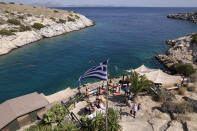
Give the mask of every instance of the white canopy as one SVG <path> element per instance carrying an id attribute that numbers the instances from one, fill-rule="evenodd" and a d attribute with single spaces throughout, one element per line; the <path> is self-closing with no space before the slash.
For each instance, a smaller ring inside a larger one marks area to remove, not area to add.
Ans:
<path id="1" fill-rule="evenodd" d="M 145 75 L 147 78 L 155 83 L 160 83 L 165 86 L 171 86 L 175 84 L 176 83 L 180 83 L 182 81 L 182 77 L 180 76 L 176 76 L 170 75 L 166 73 L 159 69 L 151 69 L 146 67 L 146 66 L 143 65 L 138 68 L 133 70 L 134 71 L 135 71 L 141 75 Z"/>
<path id="2" fill-rule="evenodd" d="M 147 67 L 144 65 L 143 65 L 139 67 L 138 68 L 133 70 L 134 69 L 130 70 L 126 70 L 129 72 L 134 71 L 142 75 L 145 73 L 152 72 L 152 71 L 156 71 L 158 69 L 151 69 Z"/>
<path id="3" fill-rule="evenodd" d="M 162 70 L 159 70 L 151 72 L 145 74 L 147 78 L 155 83 L 162 83 L 162 84 L 167 86 L 168 85 L 174 85 L 176 83 L 180 83 L 182 79 L 182 78 L 181 76 L 177 76 L 169 75 L 166 73 L 165 74 Z"/>

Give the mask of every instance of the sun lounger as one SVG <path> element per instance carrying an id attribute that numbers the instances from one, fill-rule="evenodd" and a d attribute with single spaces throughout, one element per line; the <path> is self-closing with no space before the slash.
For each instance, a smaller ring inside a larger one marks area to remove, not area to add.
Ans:
<path id="1" fill-rule="evenodd" d="M 97 92 L 97 88 L 93 89 L 92 90 L 88 92 L 88 96 L 89 95 L 93 94 Z"/>
<path id="2" fill-rule="evenodd" d="M 167 88 L 167 90 L 179 89 L 181 87 L 177 86 L 175 87 Z"/>

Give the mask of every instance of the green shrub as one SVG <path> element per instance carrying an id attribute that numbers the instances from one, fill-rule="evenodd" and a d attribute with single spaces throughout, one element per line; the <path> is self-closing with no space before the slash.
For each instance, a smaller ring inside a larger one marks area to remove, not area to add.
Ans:
<path id="1" fill-rule="evenodd" d="M 0 35 L 4 35 L 9 36 L 14 35 L 14 33 L 8 30 L 3 29 L 1 30 L 0 31 Z"/>
<path id="2" fill-rule="evenodd" d="M 44 115 L 43 119 L 43 123 L 46 124 L 56 123 L 60 123 L 64 120 L 65 116 L 66 116 L 70 113 L 68 111 L 63 104 L 55 104 L 51 109 L 47 111 L 48 112 Z"/>
<path id="3" fill-rule="evenodd" d="M 22 16 L 18 16 L 19 19 L 24 19 L 26 17 Z"/>
<path id="4" fill-rule="evenodd" d="M 51 20 L 55 21 L 56 19 L 54 17 L 50 17 Z"/>
<path id="5" fill-rule="evenodd" d="M 181 103 L 176 105 L 176 113 L 180 113 L 185 114 L 183 113 L 189 112 L 190 113 L 194 111 L 194 107 L 191 103 L 187 102 L 183 102 Z"/>
<path id="6" fill-rule="evenodd" d="M 25 131 L 53 131 L 52 128 L 52 126 L 48 125 L 34 125 L 30 126 L 27 130 L 26 128 Z"/>
<path id="7" fill-rule="evenodd" d="M 9 2 L 9 4 L 16 4 L 13 2 Z"/>
<path id="8" fill-rule="evenodd" d="M 55 13 L 58 13 L 60 11 L 54 10 Z"/>
<path id="9" fill-rule="evenodd" d="M 197 33 L 196 33 L 191 35 L 192 39 L 192 42 L 191 40 L 192 44 L 196 43 L 197 45 Z"/>
<path id="10" fill-rule="evenodd" d="M 7 4 L 4 2 L 0 2 L 0 4 Z"/>
<path id="11" fill-rule="evenodd" d="M 7 10 L 3 11 L 6 13 L 11 13 Z"/>
<path id="12" fill-rule="evenodd" d="M 77 21 L 76 20 L 68 16 L 67 18 L 69 23 L 71 20 L 73 22 Z"/>
<path id="13" fill-rule="evenodd" d="M 20 3 L 20 5 L 25 5 L 21 3 Z"/>
<path id="14" fill-rule="evenodd" d="M 20 27 L 20 32 L 29 31 L 31 31 L 31 27 L 30 26 L 26 26 L 22 25 Z"/>
<path id="15" fill-rule="evenodd" d="M 33 15 L 31 14 L 27 14 L 28 17 L 31 17 Z"/>
<path id="16" fill-rule="evenodd" d="M 19 20 L 13 19 L 8 19 L 7 22 L 15 25 L 20 25 L 21 24 Z"/>
<path id="17" fill-rule="evenodd" d="M 66 23 L 66 20 L 60 19 L 59 20 L 57 23 Z"/>
<path id="18" fill-rule="evenodd" d="M 75 18 L 77 19 L 81 18 L 77 15 L 75 15 Z"/>
<path id="19" fill-rule="evenodd" d="M 40 29 L 45 27 L 43 24 L 39 23 L 34 23 L 34 25 L 32 27 L 36 29 L 40 30 Z"/>
<path id="20" fill-rule="evenodd" d="M 98 113 L 97 112 L 96 117 L 92 118 L 94 119 L 89 119 L 86 115 L 84 118 L 83 116 L 81 120 L 83 125 L 84 125 L 84 129 L 82 130 L 87 131 L 105 131 L 105 115 L 102 113 Z M 114 108 L 109 108 L 108 111 L 108 130 L 111 131 L 119 131 L 121 129 L 121 125 L 119 123 L 120 115 L 118 111 L 113 109 Z"/>
<path id="21" fill-rule="evenodd" d="M 16 15 L 12 12 L 9 14 L 14 15 Z"/>
<path id="22" fill-rule="evenodd" d="M 12 32 L 18 32 L 18 30 L 14 29 L 9 30 Z"/>
<path id="23" fill-rule="evenodd" d="M 185 114 L 187 112 L 193 112 L 194 111 L 194 107 L 191 103 L 187 102 L 178 103 L 168 102 L 164 102 L 161 106 L 162 111 L 168 113 L 178 113 Z"/>
<path id="24" fill-rule="evenodd" d="M 192 92 L 195 91 L 195 86 L 190 86 L 192 87 L 188 87 L 187 90 Z"/>
<path id="25" fill-rule="evenodd" d="M 177 74 L 175 73 L 183 74 L 187 76 L 189 76 L 194 73 L 195 73 L 195 70 L 191 64 L 187 64 L 177 63 L 178 64 L 173 64 L 170 68 L 170 70 L 173 72 L 171 73 Z"/>
<path id="26" fill-rule="evenodd" d="M 119 111 L 116 110 L 112 108 L 109 108 L 108 111 L 108 121 L 109 129 L 107 130 L 114 131 L 119 131 L 121 129 L 121 125 L 119 123 L 120 119 L 119 121 L 120 117 L 120 115 Z"/>
<path id="27" fill-rule="evenodd" d="M 59 124 L 60 125 L 55 126 L 54 131 L 80 131 L 80 129 L 73 123 L 67 123 L 63 122 Z"/>
<path id="28" fill-rule="evenodd" d="M 161 89 L 156 92 L 159 94 L 156 95 L 155 93 L 153 96 L 153 100 L 160 102 L 162 102 L 171 101 L 175 96 L 171 93 L 163 89 Z"/>

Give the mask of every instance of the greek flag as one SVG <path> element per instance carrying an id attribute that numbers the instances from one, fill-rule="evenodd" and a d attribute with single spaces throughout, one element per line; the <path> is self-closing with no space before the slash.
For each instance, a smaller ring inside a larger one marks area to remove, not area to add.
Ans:
<path id="1" fill-rule="evenodd" d="M 81 85 L 81 81 L 86 78 L 96 78 L 100 80 L 108 80 L 108 75 L 107 70 L 108 60 L 106 61 L 101 63 L 97 66 L 93 67 L 85 72 L 83 75 L 81 75 L 78 81 L 79 86 Z"/>

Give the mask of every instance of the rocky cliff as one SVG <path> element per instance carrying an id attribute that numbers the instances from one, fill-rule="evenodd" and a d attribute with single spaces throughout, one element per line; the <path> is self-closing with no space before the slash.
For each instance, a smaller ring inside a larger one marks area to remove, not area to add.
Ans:
<path id="1" fill-rule="evenodd" d="M 193 12 L 189 13 L 184 13 L 174 14 L 170 14 L 166 17 L 171 18 L 184 20 L 191 21 L 195 23 L 197 23 L 197 12 Z"/>
<path id="2" fill-rule="evenodd" d="M 170 46 L 170 47 L 166 52 L 165 54 L 161 54 L 155 57 L 158 59 L 158 60 L 168 67 L 176 63 L 190 63 L 194 65 L 195 66 L 196 61 L 197 63 L 197 43 L 196 38 L 197 34 L 191 34 L 174 40 L 168 40 L 167 39 L 166 44 Z"/>
<path id="3" fill-rule="evenodd" d="M 22 5 L 18 5 L 11 3 L 10 4 L 1 2 L 0 5 L 0 55 L 2 55 L 8 53 L 12 50 L 14 49 L 25 45 L 42 39 L 59 35 L 73 31 L 79 30 L 86 27 L 94 25 L 94 22 L 84 16 L 80 14 L 75 12 L 55 9 L 50 8 L 38 7 L 34 7 Z"/>

